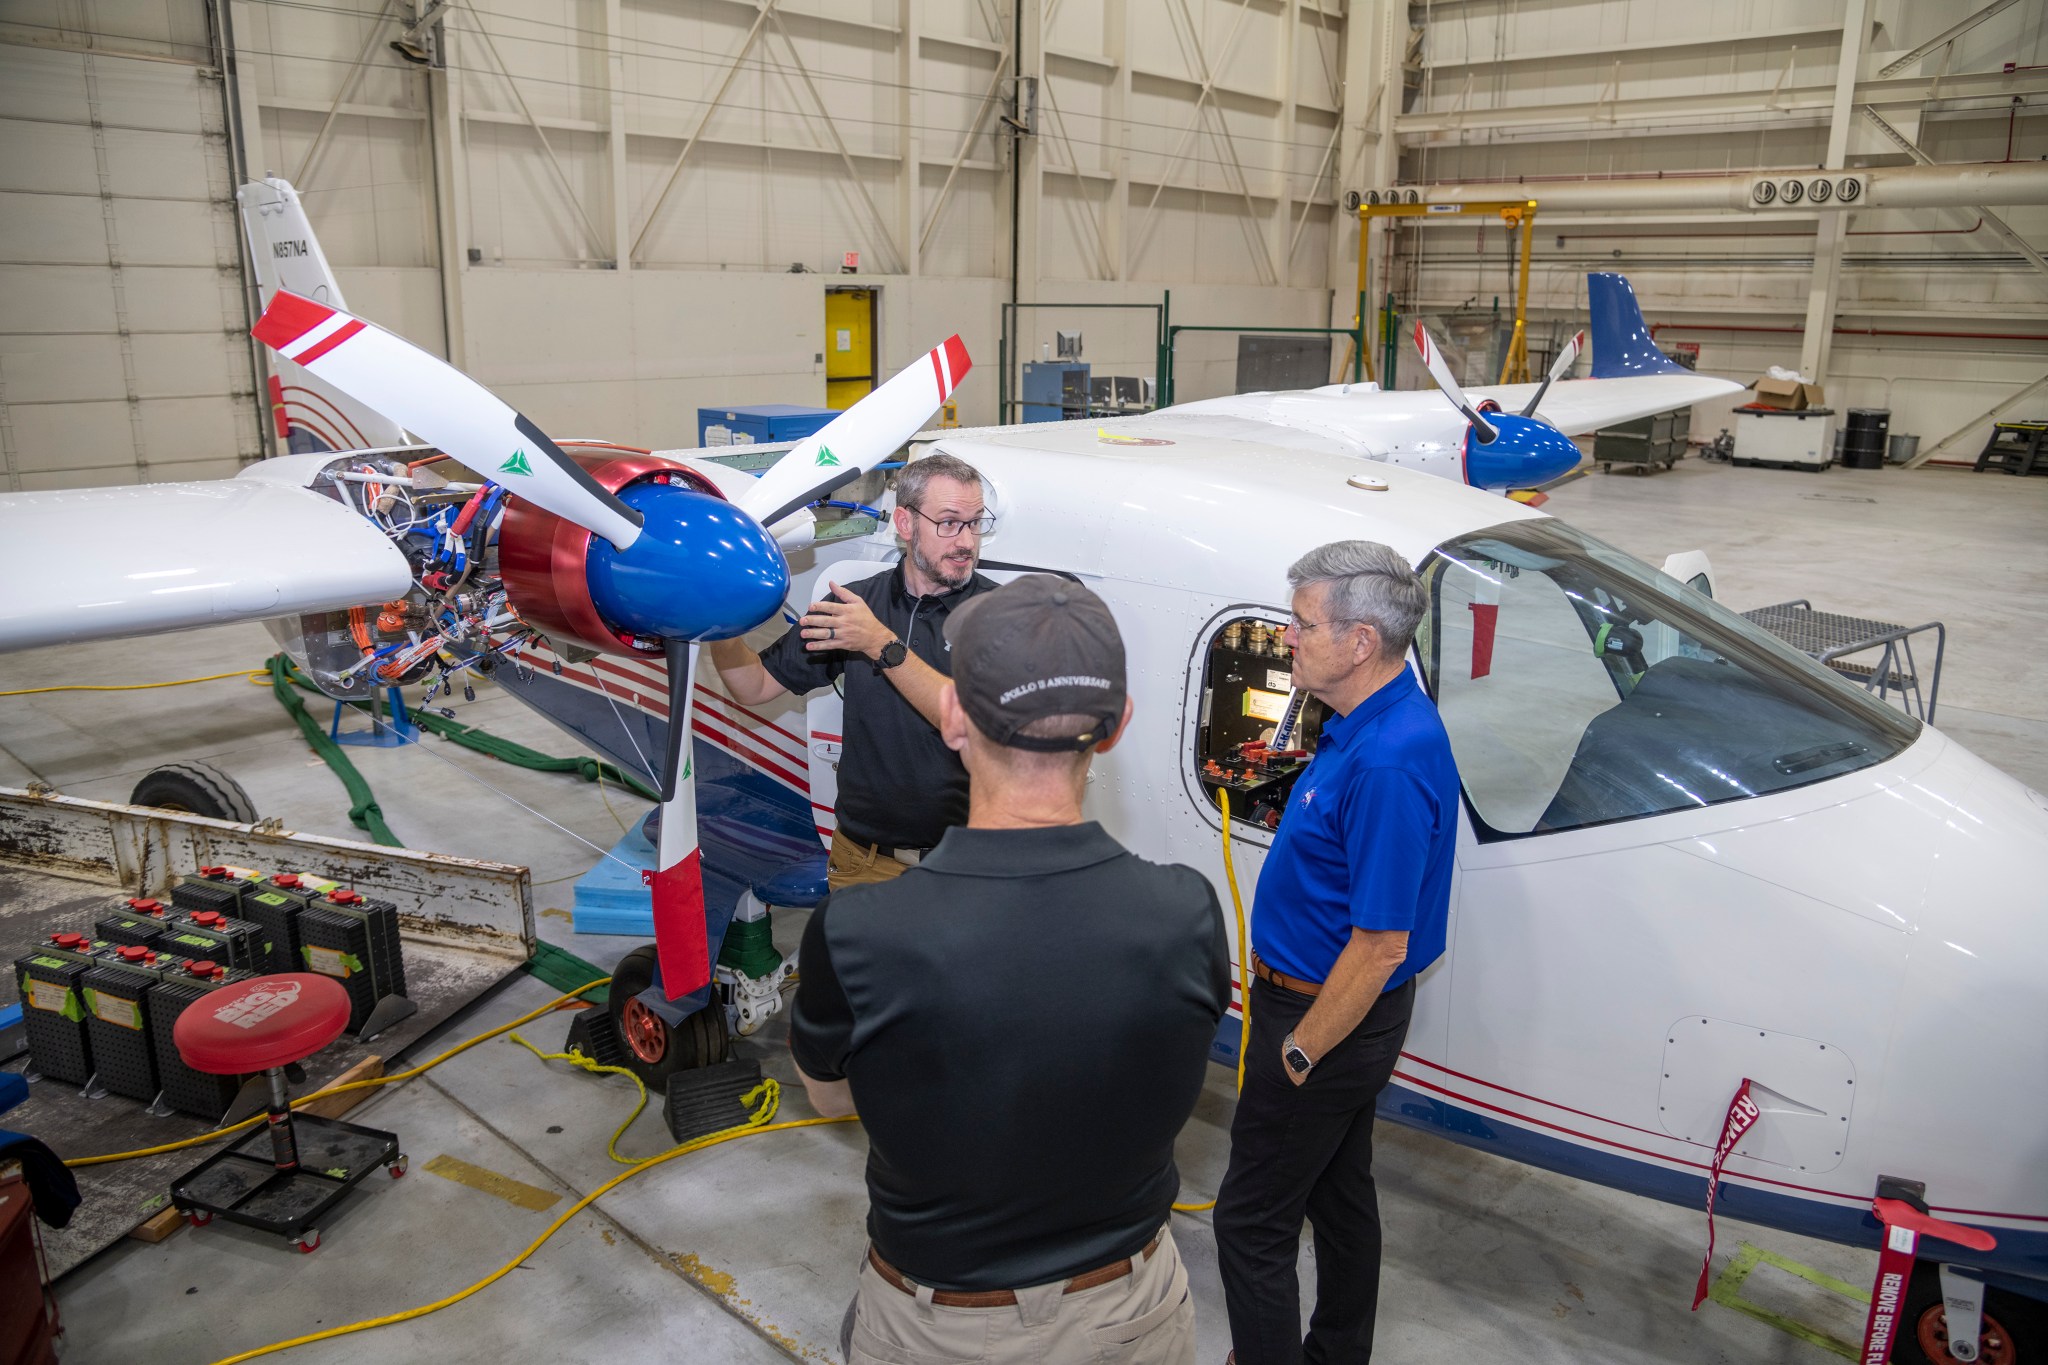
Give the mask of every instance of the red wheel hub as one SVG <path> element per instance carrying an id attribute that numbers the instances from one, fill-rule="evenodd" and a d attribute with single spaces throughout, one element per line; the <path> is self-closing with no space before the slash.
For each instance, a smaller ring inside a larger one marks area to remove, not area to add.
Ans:
<path id="1" fill-rule="evenodd" d="M 647 1064 L 659 1063 L 665 1056 L 668 1049 L 668 1026 L 661 1016 L 634 997 L 626 1002 L 622 1015 L 621 1030 L 628 1046 L 640 1061 Z"/>
<path id="2" fill-rule="evenodd" d="M 1937 1302 L 1924 1310 L 1917 1324 L 1917 1341 L 1923 1353 L 1931 1360 L 1939 1362 L 1957 1360 L 1950 1351 L 1944 1306 Z M 1977 1365 L 2015 1365 L 2017 1358 L 2016 1350 L 2002 1325 L 1987 1313 L 1981 1319 Z"/>

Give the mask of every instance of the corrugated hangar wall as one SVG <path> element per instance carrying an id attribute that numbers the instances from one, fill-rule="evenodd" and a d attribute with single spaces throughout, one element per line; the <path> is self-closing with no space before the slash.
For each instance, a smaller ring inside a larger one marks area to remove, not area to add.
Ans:
<path id="1" fill-rule="evenodd" d="M 1823 165 L 1838 142 L 1850 165 L 2041 157 L 2048 126 L 2030 108 L 2048 89 L 2042 7 L 2014 0 L 1885 77 L 1878 74 L 1964 16 L 1931 0 L 1759 0 L 1732 5 L 1474 0 L 945 0 L 427 0 L 13 0 L 0 20 L 0 487 L 226 473 L 263 443 L 230 196 L 237 168 L 294 180 L 355 310 L 451 358 L 556 432 L 660 446 L 692 443 L 699 404 L 824 400 L 825 288 L 878 288 L 881 363 L 893 368 L 958 329 L 984 372 L 961 393 L 963 422 L 995 420 L 998 307 L 1010 294 L 1013 203 L 1022 300 L 1153 303 L 1170 288 L 1177 323 L 1349 326 L 1355 308 L 1357 229 L 1338 203 L 1348 189 L 1461 181 L 1538 195 L 1546 183 Z M 1748 377 L 1770 363 L 1798 364 L 1815 290 L 1828 286 L 1831 399 L 1895 407 L 1894 427 L 1936 438 L 2048 368 L 2048 286 L 2026 252 L 1971 210 L 1859 211 L 1833 239 L 1825 214 L 1541 212 L 1531 303 L 1536 347 L 1576 324 L 1586 268 L 1630 272 L 1663 339 L 1698 342 L 1702 368 Z M 1373 303 L 1391 286 L 1406 309 L 1453 315 L 1511 302 L 1503 231 L 1403 226 L 1374 243 Z M 1149 313 L 1027 313 L 1022 351 L 1078 325 L 1097 373 L 1153 373 Z M 1235 338 L 1183 337 L 1178 397 L 1229 390 Z M 1035 137 L 1008 136 L 1012 76 L 1036 77 Z M 436 66 L 407 63 L 389 45 L 424 11 Z M 2048 236 L 2040 208 L 1994 215 L 2023 241 Z M 1846 118 L 1836 115 L 1844 51 L 1851 56 Z M 1914 146 L 1887 140 L 1865 105 Z"/>
<path id="2" fill-rule="evenodd" d="M 211 67 L 204 10 L 196 3 L 150 15 L 145 41 L 101 51 L 86 43 L 13 44 L 0 50 L 0 472 L 7 490 L 201 478 L 230 474 L 262 451 L 232 196 L 234 183 L 221 82 Z M 55 21 L 68 6 L 8 6 L 7 36 L 60 37 L 60 29 L 29 30 L 32 12 Z"/>

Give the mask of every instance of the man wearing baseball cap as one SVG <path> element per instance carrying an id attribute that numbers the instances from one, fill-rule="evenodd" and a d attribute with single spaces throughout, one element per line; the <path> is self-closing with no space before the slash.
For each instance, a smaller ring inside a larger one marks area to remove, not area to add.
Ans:
<path id="1" fill-rule="evenodd" d="M 1191 1363 L 1195 1320 L 1184 1269 L 1166 1222 L 1180 1184 L 1171 1149 L 1202 1087 L 1208 1050 L 1230 994 L 1224 922 L 1213 888 L 1193 869 L 1143 862 L 1081 813 L 1090 762 L 1118 740 L 1130 717 L 1123 642 L 1106 604 L 1085 586 L 1034 574 L 962 605 L 947 623 L 954 675 L 940 695 L 941 732 L 969 773 L 969 814 L 918 865 L 892 881 L 838 890 L 815 910 L 805 930 L 790 1041 L 808 1095 L 822 1114 L 860 1113 L 868 1135 L 869 1245 L 841 1342 L 851 1365 L 916 1358 L 993 1362 L 1117 1358 Z"/>

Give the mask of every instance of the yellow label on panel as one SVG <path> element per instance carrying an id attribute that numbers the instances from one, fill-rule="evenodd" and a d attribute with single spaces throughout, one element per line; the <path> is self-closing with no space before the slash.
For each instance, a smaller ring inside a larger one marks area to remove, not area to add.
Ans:
<path id="1" fill-rule="evenodd" d="M 85 993 L 88 1004 L 95 1016 L 104 1022 L 140 1032 L 143 1026 L 142 1010 L 139 1001 L 112 995 L 100 990 L 88 989 Z"/>
<path id="2" fill-rule="evenodd" d="M 317 973 L 345 979 L 351 975 L 349 955 L 342 951 L 308 945 L 304 949 L 310 969 Z"/>
<path id="3" fill-rule="evenodd" d="M 1256 688 L 1246 688 L 1243 699 L 1243 715 L 1277 723 L 1284 718 L 1288 698 L 1286 693 L 1268 691 Z"/>
<path id="4" fill-rule="evenodd" d="M 70 988 L 61 983 L 53 983 L 30 977 L 25 980 L 27 1003 L 34 1008 L 56 1013 L 63 1013 L 70 999 Z"/>

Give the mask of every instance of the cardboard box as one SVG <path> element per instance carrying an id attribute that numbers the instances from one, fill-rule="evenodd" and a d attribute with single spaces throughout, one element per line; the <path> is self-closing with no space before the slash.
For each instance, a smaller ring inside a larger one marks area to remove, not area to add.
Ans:
<path id="1" fill-rule="evenodd" d="M 1755 402 L 1760 405 L 1785 410 L 1795 410 L 1825 406 L 1824 386 L 1764 376 L 1760 378 L 1751 386 L 1756 395 Z"/>

